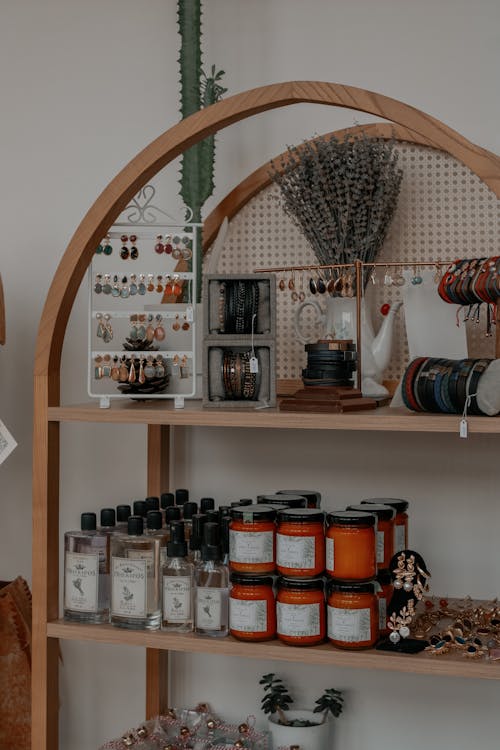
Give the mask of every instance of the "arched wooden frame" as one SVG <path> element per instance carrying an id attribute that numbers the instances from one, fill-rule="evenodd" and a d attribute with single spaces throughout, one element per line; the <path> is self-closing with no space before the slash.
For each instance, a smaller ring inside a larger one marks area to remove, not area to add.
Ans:
<path id="1" fill-rule="evenodd" d="M 439 121 L 404 103 L 363 89 L 325 82 L 293 81 L 253 89 L 228 98 L 192 115 L 169 129 L 137 155 L 108 185 L 87 213 L 72 238 L 58 267 L 46 300 L 38 332 L 34 372 L 33 495 L 33 579 L 32 750 L 55 750 L 58 745 L 58 671 L 59 645 L 56 638 L 47 638 L 47 623 L 58 616 L 59 534 L 58 518 L 59 498 L 59 422 L 49 421 L 48 407 L 60 405 L 60 362 L 66 327 L 78 289 L 99 242 L 132 198 L 155 174 L 190 147 L 204 138 L 234 123 L 265 111 L 300 103 L 331 105 L 365 112 L 394 123 L 424 139 L 429 145 L 447 152 L 469 167 L 500 197 L 500 158 L 473 144 Z M 162 452 L 169 444 L 162 426 L 148 425 L 148 493 L 156 495 L 164 482 Z M 157 713 L 166 703 L 159 676 L 164 675 L 167 653 L 147 648 L 147 716 Z"/>

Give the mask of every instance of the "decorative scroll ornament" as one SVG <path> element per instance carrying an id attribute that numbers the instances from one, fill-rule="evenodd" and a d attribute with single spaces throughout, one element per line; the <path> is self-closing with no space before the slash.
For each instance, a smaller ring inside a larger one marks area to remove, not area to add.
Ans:
<path id="1" fill-rule="evenodd" d="M 166 224 L 179 225 L 188 224 L 192 221 L 193 215 L 193 210 L 189 207 L 185 205 L 183 218 L 177 219 L 153 203 L 156 193 L 155 187 L 150 184 L 146 184 L 136 195 L 121 213 L 119 219 L 115 225 L 119 226 L 122 224 L 145 225 Z"/>

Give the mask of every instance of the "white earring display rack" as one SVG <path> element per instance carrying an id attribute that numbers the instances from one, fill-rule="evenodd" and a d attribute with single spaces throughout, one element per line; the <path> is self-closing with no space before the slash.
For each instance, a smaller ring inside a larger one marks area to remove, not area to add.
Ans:
<path id="1" fill-rule="evenodd" d="M 198 250 L 198 224 L 184 222 L 144 224 L 139 222 L 126 221 L 115 223 L 101 243 L 101 251 L 95 255 L 89 270 L 88 391 L 92 398 L 99 398 L 100 408 L 108 408 L 112 399 L 173 399 L 176 408 L 184 407 L 184 399 L 194 397 L 196 386 L 196 322 L 195 318 L 196 284 L 196 261 Z M 156 252 L 157 243 L 170 246 L 170 252 Z M 121 251 L 125 246 L 129 256 L 123 259 Z M 131 257 L 132 246 L 136 257 Z"/>

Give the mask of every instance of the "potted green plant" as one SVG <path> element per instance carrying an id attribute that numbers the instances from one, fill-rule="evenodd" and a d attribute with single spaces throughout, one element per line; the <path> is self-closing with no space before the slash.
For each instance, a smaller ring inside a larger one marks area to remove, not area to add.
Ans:
<path id="1" fill-rule="evenodd" d="M 283 748 L 288 748 L 294 745 L 299 746 L 301 750 L 327 750 L 330 724 L 328 720 L 330 714 L 336 718 L 343 712 L 343 697 L 342 692 L 332 688 L 326 690 L 316 701 L 314 709 L 289 710 L 293 700 L 282 680 L 272 672 L 263 676 L 259 682 L 264 688 L 264 696 L 261 703 L 262 710 L 268 717 L 268 728 L 271 735 L 274 749 Z"/>

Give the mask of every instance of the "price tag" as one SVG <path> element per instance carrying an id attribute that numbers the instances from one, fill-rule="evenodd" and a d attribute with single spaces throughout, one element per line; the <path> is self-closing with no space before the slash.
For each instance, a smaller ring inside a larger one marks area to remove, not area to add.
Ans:
<path id="1" fill-rule="evenodd" d="M 468 436 L 468 429 L 467 420 L 463 418 L 460 422 L 460 438 L 467 438 Z"/>
<path id="2" fill-rule="evenodd" d="M 250 373 L 255 374 L 259 372 L 259 366 L 257 357 L 253 356 L 252 356 L 249 361 L 250 369 Z"/>
<path id="3" fill-rule="evenodd" d="M 193 322 L 193 308 L 192 306 L 188 306 L 186 309 L 186 318 L 187 322 Z"/>

